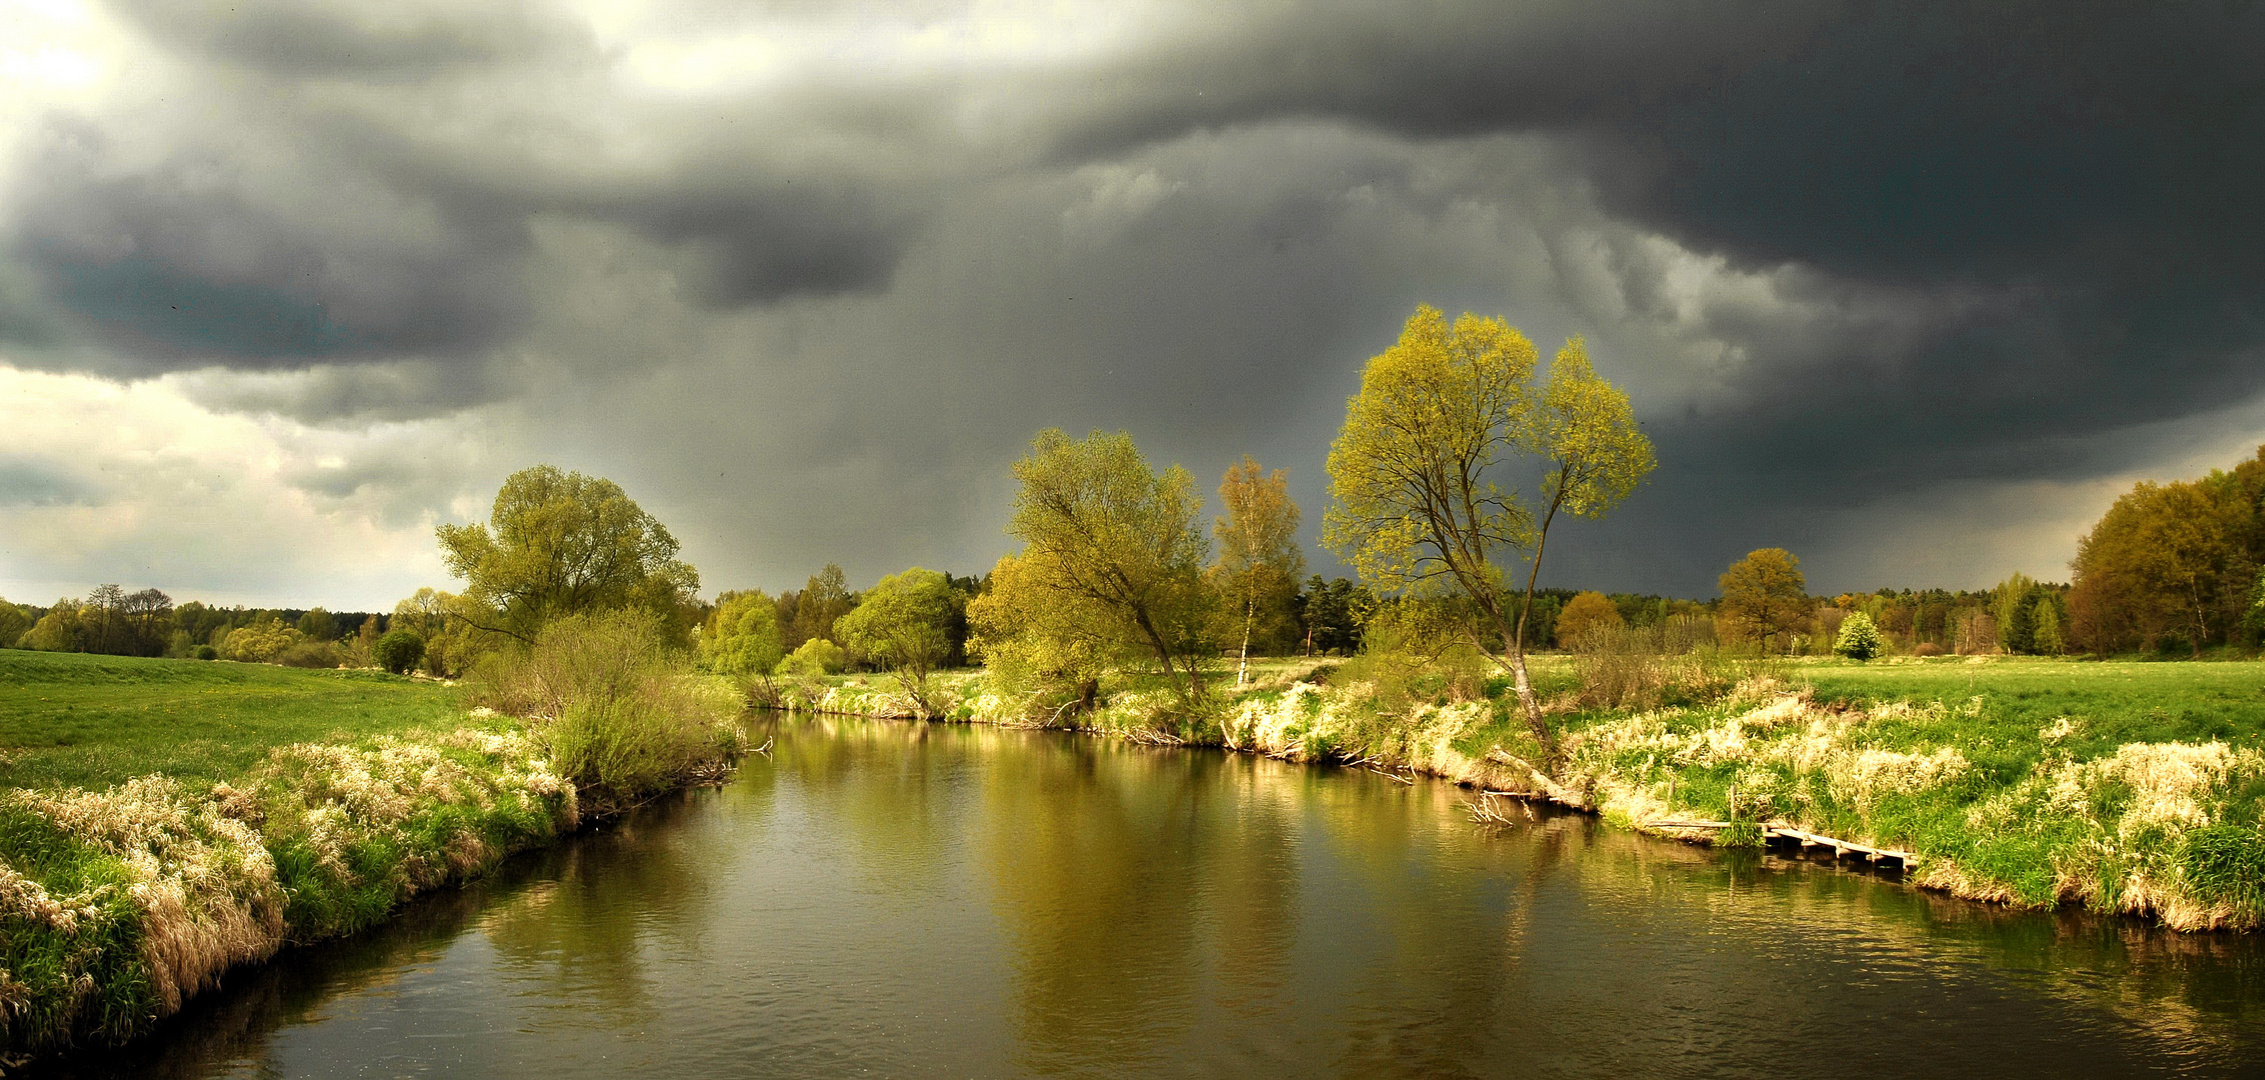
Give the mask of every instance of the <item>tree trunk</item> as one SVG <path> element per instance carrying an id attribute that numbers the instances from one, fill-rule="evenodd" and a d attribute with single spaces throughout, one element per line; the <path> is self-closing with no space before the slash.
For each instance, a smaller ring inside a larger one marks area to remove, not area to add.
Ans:
<path id="1" fill-rule="evenodd" d="M 1246 616 L 1240 651 L 1236 684 L 1238 688 L 1246 685 L 1248 653 L 1255 605 L 1253 599 L 1246 597 Z"/>

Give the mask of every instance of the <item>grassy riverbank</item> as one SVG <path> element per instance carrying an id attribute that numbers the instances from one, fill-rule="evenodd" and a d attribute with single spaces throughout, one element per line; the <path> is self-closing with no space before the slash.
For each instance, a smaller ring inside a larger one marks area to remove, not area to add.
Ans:
<path id="1" fill-rule="evenodd" d="M 553 727 L 465 707 L 456 690 L 372 672 L 314 671 L 208 662 L 0 652 L 0 958 L 0 1063 L 75 1041 L 119 1041 L 139 1033 L 235 966 L 264 960 L 286 943 L 316 940 L 369 927 L 414 894 L 483 873 L 509 854 L 545 843 L 579 823 L 585 802 L 572 774 L 554 770 Z M 736 746 L 736 731 L 715 728 L 737 709 L 729 697 L 694 692 L 711 759 Z"/>
<path id="2" fill-rule="evenodd" d="M 1566 764 L 1546 780 L 1528 766 L 1542 761 L 1502 680 L 1390 671 L 1372 663 L 1269 665 L 1264 678 L 1195 719 L 1175 714 L 1165 696 L 1122 687 L 1079 724 L 1139 740 L 1215 745 L 1303 760 L 1330 760 L 1425 772 L 1481 787 L 1561 798 L 1629 827 L 1675 834 L 1665 823 L 1700 818 L 1737 822 L 1716 842 L 1758 842 L 1759 825 L 1775 824 L 1919 854 L 1912 880 L 1965 897 L 2036 907 L 2065 901 L 2155 919 L 2180 930 L 2257 926 L 2265 922 L 2265 665 L 2254 663 L 2098 663 L 2021 659 L 1725 664 L 1668 672 L 1648 708 L 1584 708 L 1580 660 L 1550 656 L 1537 665 L 1537 683 L 1563 736 Z M 1013 723 L 1029 718 L 972 674 L 955 679 L 956 719 Z M 893 703 L 887 680 L 851 678 L 826 689 L 820 707 L 887 714 Z"/>

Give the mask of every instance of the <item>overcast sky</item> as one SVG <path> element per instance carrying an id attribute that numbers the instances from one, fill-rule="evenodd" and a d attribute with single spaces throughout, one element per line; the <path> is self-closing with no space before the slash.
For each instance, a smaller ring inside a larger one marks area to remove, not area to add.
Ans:
<path id="1" fill-rule="evenodd" d="M 1547 353 L 1582 333 L 1599 370 L 1629 391 L 1663 465 L 1615 517 L 1551 543 L 1554 583 L 1708 597 L 1720 569 L 1752 547 L 1789 547 L 1818 593 L 1889 586 L 1985 587 L 2013 571 L 2062 580 L 2079 534 L 2135 479 L 2188 477 L 2248 456 L 2265 435 L 2265 4 L 2025 4 L 1181 3 L 467 3 L 462 0 L 0 1 L 0 596 L 40 604 L 108 581 L 222 602 L 369 610 L 445 578 L 432 526 L 483 517 L 503 476 L 540 461 L 612 478 L 675 532 L 705 589 L 792 587 L 831 560 L 859 587 L 910 564 L 979 573 L 1007 548 L 1008 467 L 1041 427 L 1127 429 L 1156 464 L 1183 463 L 1208 487 L 1243 452 L 1288 472 L 1314 542 L 1327 495 L 1322 465 L 1359 374 L 1419 303 L 1508 317 Z"/>

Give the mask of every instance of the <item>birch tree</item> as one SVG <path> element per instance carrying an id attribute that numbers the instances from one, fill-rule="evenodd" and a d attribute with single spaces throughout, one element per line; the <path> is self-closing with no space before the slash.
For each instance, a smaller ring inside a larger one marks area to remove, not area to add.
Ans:
<path id="1" fill-rule="evenodd" d="M 1295 538 L 1301 512 L 1287 494 L 1287 472 L 1279 469 L 1267 475 L 1249 455 L 1226 471 L 1218 492 L 1227 513 L 1214 521 L 1213 533 L 1220 554 L 1211 571 L 1212 580 L 1239 620 L 1237 687 L 1246 683 L 1253 632 L 1267 616 L 1280 616 L 1287 608 L 1306 565 Z"/>

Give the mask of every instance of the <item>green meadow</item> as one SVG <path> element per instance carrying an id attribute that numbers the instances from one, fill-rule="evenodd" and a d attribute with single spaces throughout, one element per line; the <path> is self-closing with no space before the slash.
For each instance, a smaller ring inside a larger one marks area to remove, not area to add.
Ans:
<path id="1" fill-rule="evenodd" d="M 0 788 L 102 788 L 156 772 L 199 788 L 242 775 L 276 747 L 299 743 L 356 743 L 381 735 L 410 735 L 460 726 L 463 717 L 456 690 L 437 683 L 364 670 L 308 670 L 267 665 L 0 649 Z"/>

